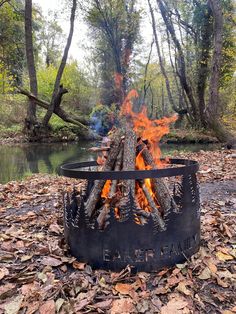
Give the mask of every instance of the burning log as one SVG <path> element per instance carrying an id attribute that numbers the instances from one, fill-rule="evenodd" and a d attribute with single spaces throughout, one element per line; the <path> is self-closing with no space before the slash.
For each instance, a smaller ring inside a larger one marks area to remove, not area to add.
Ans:
<path id="1" fill-rule="evenodd" d="M 155 194 L 160 206 L 160 210 L 162 214 L 167 214 L 170 210 L 172 207 L 175 212 L 178 212 L 178 208 L 173 198 L 170 193 L 169 189 L 164 179 L 160 178 L 154 178 L 156 179 L 151 179 L 151 183 Z M 152 156 L 145 143 L 141 143 L 139 149 L 141 149 L 141 154 L 143 158 L 146 165 L 151 167 L 151 169 L 157 169 L 157 167 Z"/>
<path id="2" fill-rule="evenodd" d="M 156 224 L 158 228 L 162 231 L 166 230 L 166 226 L 164 221 L 158 209 L 152 196 L 149 191 L 149 190 L 145 184 L 145 181 L 141 180 L 139 182 L 145 196 L 148 202 L 151 209 L 151 215 L 153 218 L 154 224 Z"/>
<path id="3" fill-rule="evenodd" d="M 126 171 L 127 170 L 135 170 L 136 150 L 137 140 L 135 132 L 131 129 L 130 129 L 127 124 L 124 142 L 124 148 L 123 165 L 122 170 Z M 130 197 L 135 203 L 135 181 L 133 180 L 125 180 L 121 182 L 122 193 L 122 197 L 119 202 L 117 206 L 119 209 L 120 217 L 120 221 L 124 221 L 127 220 L 129 213 L 129 209 Z"/>
<path id="4" fill-rule="evenodd" d="M 98 152 L 109 151 L 110 149 L 110 147 L 92 147 L 88 149 L 89 151 L 94 152 Z"/>
<path id="5" fill-rule="evenodd" d="M 101 210 L 97 219 L 99 229 L 104 229 L 106 226 L 107 219 L 109 218 L 110 208 L 112 207 L 112 203 L 116 201 L 114 199 L 116 196 L 116 192 L 117 188 L 118 180 L 112 180 L 108 196 Z M 123 145 L 122 145 L 118 155 L 117 158 L 114 171 L 120 171 L 122 166 L 123 157 L 123 153 L 124 149 Z"/>
<path id="6" fill-rule="evenodd" d="M 88 217 L 91 218 L 95 212 L 96 210 L 96 205 L 100 198 L 102 190 L 104 186 L 106 181 L 104 180 L 96 180 L 88 198 L 85 204 L 85 211 Z M 119 153 L 121 142 L 120 136 L 120 132 L 118 131 L 116 136 L 111 144 L 110 151 L 106 161 L 102 169 L 103 171 L 107 171 L 112 170 L 114 165 L 116 161 L 116 159 Z"/>
<path id="7" fill-rule="evenodd" d="M 178 213 L 178 208 L 174 200 L 164 179 L 160 178 L 154 179 L 146 179 L 143 181 L 128 180 L 122 179 L 121 181 L 113 180 L 96 180 L 88 196 L 85 206 L 86 215 L 90 218 L 96 216 L 99 228 L 102 229 L 108 224 L 108 220 L 111 208 L 114 209 L 116 218 L 120 221 L 124 221 L 128 219 L 132 210 L 136 222 L 140 224 L 144 224 L 150 215 L 152 216 L 154 223 L 158 229 L 164 231 L 166 227 L 164 219 L 172 209 Z M 137 97 L 136 91 L 131 91 L 127 96 L 121 109 L 121 114 L 119 119 L 120 125 L 119 129 L 114 128 L 110 133 L 110 137 L 105 139 L 110 145 L 102 143 L 100 148 L 91 147 L 90 151 L 97 152 L 102 152 L 102 156 L 98 157 L 97 163 L 101 165 L 100 171 L 133 171 L 137 169 L 144 170 L 148 168 L 153 169 L 157 169 L 155 158 L 159 156 L 155 154 L 155 147 L 162 136 L 168 132 L 168 124 L 175 121 L 176 117 L 167 118 L 152 120 L 148 119 L 146 110 L 136 113 L 132 111 L 132 97 Z M 138 162 L 141 161 L 141 166 Z"/>

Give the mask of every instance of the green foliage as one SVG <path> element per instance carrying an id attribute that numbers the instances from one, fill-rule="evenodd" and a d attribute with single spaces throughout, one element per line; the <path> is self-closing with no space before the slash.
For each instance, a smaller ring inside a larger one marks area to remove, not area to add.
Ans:
<path id="1" fill-rule="evenodd" d="M 91 106 L 90 99 L 92 92 L 92 88 L 91 84 L 83 71 L 79 67 L 77 61 L 72 60 L 71 62 L 66 65 L 61 82 L 64 86 L 70 92 L 64 96 L 63 100 L 66 106 L 72 110 L 79 110 L 84 114 L 88 114 L 91 110 Z M 49 67 L 44 66 L 39 68 L 37 74 L 39 95 L 46 100 L 50 101 L 54 85 L 55 80 L 57 73 L 57 68 L 53 65 L 47 66 Z"/>
<path id="2" fill-rule="evenodd" d="M 6 3 L 1 7 L 0 12 L 0 64 L 7 68 L 7 72 L 17 85 L 20 83 L 24 64 L 24 22 L 23 24 L 24 17 L 22 13 L 23 6 L 22 1 L 12 0 L 10 4 Z M 6 76 L 4 76 L 5 69 L 1 68 L 4 71 L 1 74 L 7 84 L 9 78 Z"/>
<path id="3" fill-rule="evenodd" d="M 25 97 L 24 97 L 20 95 L 10 95 L 12 94 L 5 95 L 1 95 L 0 93 L 0 114 L 1 118 L 0 125 L 3 128 L 11 128 L 12 126 L 17 125 L 22 126 L 24 120 L 26 115 L 26 102 Z"/>

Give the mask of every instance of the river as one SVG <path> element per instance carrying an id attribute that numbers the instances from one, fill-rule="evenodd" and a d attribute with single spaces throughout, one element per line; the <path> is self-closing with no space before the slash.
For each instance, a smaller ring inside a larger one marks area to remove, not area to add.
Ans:
<path id="1" fill-rule="evenodd" d="M 91 161 L 96 159 L 96 155 L 86 150 L 90 147 L 94 146 L 94 143 L 82 141 L 78 143 L 64 143 L 42 144 L 28 144 L 11 146 L 7 145 L 0 145 L 0 183 L 5 183 L 14 180 L 20 180 L 34 173 L 56 173 L 59 166 L 63 163 L 74 161 Z M 219 146 L 212 144 L 190 144 L 186 145 L 164 144 L 160 146 L 164 156 L 171 156 L 175 151 L 195 152 L 202 150 L 213 150 L 218 148 Z"/>

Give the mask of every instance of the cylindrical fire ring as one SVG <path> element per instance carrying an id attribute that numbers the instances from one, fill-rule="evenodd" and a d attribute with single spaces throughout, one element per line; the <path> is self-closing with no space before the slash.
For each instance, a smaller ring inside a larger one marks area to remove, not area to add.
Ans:
<path id="1" fill-rule="evenodd" d="M 139 225 L 134 222 L 134 218 L 132 214 L 132 203 L 131 205 L 130 216 L 125 222 L 118 222 L 112 210 L 109 221 L 109 225 L 102 231 L 97 229 L 95 224 L 91 224 L 84 211 L 83 201 L 78 204 L 75 196 L 69 201 L 65 201 L 64 212 L 64 217 L 65 237 L 70 249 L 71 254 L 80 261 L 88 263 L 94 268 L 108 269 L 116 272 L 129 265 L 133 267 L 138 271 L 155 271 L 161 268 L 175 265 L 184 261 L 199 250 L 200 242 L 200 206 L 198 185 L 196 176 L 199 166 L 196 161 L 181 159 L 170 159 L 169 162 L 173 167 L 155 170 L 117 171 L 97 171 L 80 169 L 96 166 L 96 162 L 67 163 L 60 167 L 60 174 L 69 177 L 80 179 L 85 179 L 91 184 L 95 180 L 135 180 L 147 178 L 160 178 L 176 177 L 179 181 L 173 183 L 173 191 L 172 195 L 176 203 L 180 209 L 178 213 L 171 210 L 166 217 L 167 230 L 163 231 L 156 231 L 151 217 L 146 225 Z M 174 168 L 173 165 L 181 165 Z"/>

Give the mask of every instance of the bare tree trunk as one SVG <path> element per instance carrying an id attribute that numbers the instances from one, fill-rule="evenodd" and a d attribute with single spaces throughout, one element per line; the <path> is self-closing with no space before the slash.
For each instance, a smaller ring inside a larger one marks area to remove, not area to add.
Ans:
<path id="1" fill-rule="evenodd" d="M 214 49 L 212 59 L 211 73 L 209 91 L 209 100 L 206 112 L 206 116 L 208 127 L 214 131 L 216 135 L 219 140 L 225 142 L 230 141 L 234 138 L 224 127 L 220 121 L 219 112 L 219 108 L 220 104 L 219 99 L 219 83 L 221 67 L 222 56 L 223 40 L 223 14 L 220 0 L 209 0 L 211 7 L 214 20 L 214 28 L 213 32 L 214 36 Z"/>
<path id="2" fill-rule="evenodd" d="M 76 13 L 77 0 L 73 0 L 73 2 L 71 10 L 70 25 L 70 29 L 63 55 L 60 66 L 59 67 L 54 85 L 54 88 L 52 96 L 50 105 L 46 114 L 43 120 L 43 125 L 46 127 L 54 111 L 55 105 L 55 101 L 57 97 L 61 79 L 64 69 L 65 68 L 69 50 L 71 43 L 74 29 L 75 11 Z"/>
<path id="3" fill-rule="evenodd" d="M 169 101 L 172 108 L 176 111 L 177 111 L 177 108 L 175 104 L 174 100 L 172 96 L 169 80 L 164 66 L 159 44 L 156 29 L 156 24 L 152 6 L 151 5 L 150 0 L 148 0 L 149 8 L 151 16 L 152 22 L 152 26 L 154 37 L 158 55 L 159 61 L 160 66 L 163 77 L 164 76 L 166 87 L 167 92 Z"/>
<path id="4" fill-rule="evenodd" d="M 60 118 L 66 122 L 72 123 L 73 124 L 87 131 L 89 131 L 89 127 L 87 126 L 88 122 L 85 118 L 75 116 L 75 115 L 71 113 L 69 114 L 64 111 L 60 106 L 60 101 L 62 96 L 65 92 L 65 88 L 64 90 L 62 86 L 59 90 L 57 99 L 58 101 L 54 109 L 54 113 L 60 117 Z M 36 104 L 47 110 L 51 104 L 47 102 L 38 98 L 31 93 L 26 90 L 19 88 L 18 87 L 19 93 L 20 93 L 26 96 L 31 100 L 34 100 Z"/>
<path id="5" fill-rule="evenodd" d="M 25 0 L 25 36 L 26 54 L 27 64 L 29 76 L 30 86 L 30 91 L 37 97 L 38 90 L 37 85 L 37 80 L 36 73 L 34 56 L 33 49 L 32 26 L 32 0 Z M 29 99 L 29 103 L 28 105 L 26 123 L 29 130 L 32 128 L 36 121 L 36 103 L 34 99 Z"/>
<path id="6" fill-rule="evenodd" d="M 150 86 L 150 81 L 147 85 L 147 79 L 148 69 L 151 57 L 153 45 L 154 41 L 152 40 L 147 62 L 145 66 L 144 80 L 143 89 L 143 102 L 145 105 L 145 101 L 147 93 L 147 92 Z"/>
<path id="7" fill-rule="evenodd" d="M 184 55 L 179 39 L 177 38 L 173 23 L 170 18 L 168 12 L 169 14 L 168 9 L 162 0 L 157 0 L 157 3 L 159 7 L 162 17 L 167 29 L 170 34 L 173 41 L 177 50 L 177 55 L 178 67 L 177 74 L 179 77 L 182 88 L 184 89 L 191 105 L 191 108 L 193 112 L 195 119 L 198 119 L 198 112 L 195 100 L 192 89 L 189 83 L 188 82 L 186 74 L 186 67 L 185 62 Z"/>
<path id="8" fill-rule="evenodd" d="M 204 13 L 204 17 L 201 23 L 200 35 L 201 39 L 200 46 L 201 44 L 199 56 L 197 61 L 199 65 L 198 67 L 197 78 L 197 89 L 198 105 L 200 116 L 201 121 L 201 125 L 206 128 L 205 111 L 206 110 L 205 97 L 206 83 L 209 72 L 209 68 L 208 64 L 210 55 L 211 41 L 212 28 L 211 15 L 209 4 L 209 0 L 208 2 L 208 6 L 205 8 Z"/>

